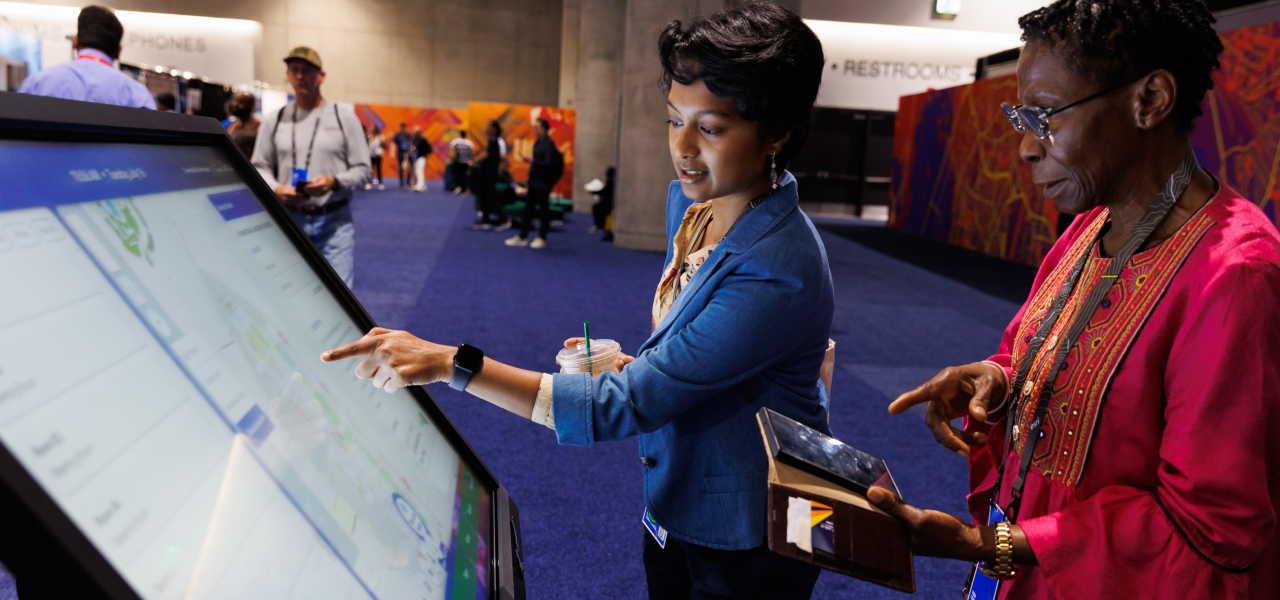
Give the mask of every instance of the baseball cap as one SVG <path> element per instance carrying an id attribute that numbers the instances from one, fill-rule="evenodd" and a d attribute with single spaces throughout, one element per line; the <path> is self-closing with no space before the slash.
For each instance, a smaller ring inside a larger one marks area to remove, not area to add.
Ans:
<path id="1" fill-rule="evenodd" d="M 303 60 L 323 70 L 323 64 L 319 53 L 315 50 L 309 47 L 304 46 L 300 46 L 293 49 L 284 59 L 286 63 L 290 60 L 297 59 Z"/>

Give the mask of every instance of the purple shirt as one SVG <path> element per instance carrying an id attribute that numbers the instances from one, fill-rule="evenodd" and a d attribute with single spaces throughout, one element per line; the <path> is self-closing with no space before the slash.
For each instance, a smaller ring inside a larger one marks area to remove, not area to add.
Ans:
<path id="1" fill-rule="evenodd" d="M 145 86 L 117 69 L 93 60 L 78 59 L 38 72 L 24 80 L 18 92 L 28 94 L 156 110 L 155 100 Z M 82 49 L 77 56 L 93 56 L 114 64 L 111 58 L 104 53 L 94 49 Z"/>

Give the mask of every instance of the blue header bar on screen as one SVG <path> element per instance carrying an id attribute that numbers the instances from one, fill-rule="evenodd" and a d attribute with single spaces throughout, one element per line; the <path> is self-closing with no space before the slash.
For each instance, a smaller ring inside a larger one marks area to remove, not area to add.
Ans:
<path id="1" fill-rule="evenodd" d="M 0 207 L 0 211 L 50 206 L 242 183 L 242 179 L 220 152 L 211 147 L 185 146 L 8 141 L 0 140 Z"/>

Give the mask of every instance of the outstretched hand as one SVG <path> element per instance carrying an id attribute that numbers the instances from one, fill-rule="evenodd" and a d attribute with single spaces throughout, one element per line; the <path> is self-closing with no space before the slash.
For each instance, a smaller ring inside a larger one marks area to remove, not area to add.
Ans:
<path id="1" fill-rule="evenodd" d="M 624 366 L 634 361 L 635 357 L 624 354 L 620 352 L 619 353 L 616 360 L 616 370 L 621 372 Z M 585 337 L 573 337 L 566 340 L 564 344 L 565 348 L 572 348 L 581 343 L 585 342 Z"/>
<path id="2" fill-rule="evenodd" d="M 897 519 L 906 526 L 910 535 L 913 552 L 921 556 L 958 559 L 973 562 L 990 559 L 985 550 L 983 529 L 966 523 L 951 515 L 933 510 L 922 510 L 908 504 L 895 494 L 885 489 L 873 486 L 868 490 L 867 499 L 879 508 Z"/>
<path id="3" fill-rule="evenodd" d="M 358 378 L 371 380 L 374 386 L 391 393 L 410 385 L 421 385 L 448 380 L 453 375 L 453 358 L 457 352 L 457 348 L 435 344 L 421 339 L 404 331 L 395 331 L 379 327 L 373 329 L 359 340 L 323 353 L 320 358 L 325 362 L 333 362 L 359 356 L 367 356 L 354 369 Z"/>
<path id="4" fill-rule="evenodd" d="M 949 421 L 966 416 L 981 422 L 988 418 L 988 409 L 999 404 L 1006 394 L 1005 376 L 1002 369 L 992 364 L 979 362 L 945 369 L 929 381 L 914 389 L 899 396 L 887 407 L 890 413 L 899 414 L 918 404 L 928 403 L 925 420 L 937 441 L 963 457 L 968 458 L 970 445 L 985 444 L 988 436 L 980 432 L 967 432 L 951 425 Z"/>

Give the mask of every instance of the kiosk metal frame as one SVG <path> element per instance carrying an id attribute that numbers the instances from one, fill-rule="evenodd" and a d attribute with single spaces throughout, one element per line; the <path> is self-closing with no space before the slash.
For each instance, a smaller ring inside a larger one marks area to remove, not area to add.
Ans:
<path id="1" fill-rule="evenodd" d="M 0 91 L 0 140 L 9 140 L 199 146 L 214 147 L 222 153 L 354 322 L 368 332 L 376 323 L 279 201 L 272 190 L 215 119 L 43 97 Z M 127 600 L 141 600 L 134 590 L 0 441 L 0 555 L 22 586 L 25 578 L 58 578 L 48 593 Z M 424 386 L 406 388 L 491 494 L 490 538 L 496 549 L 489 554 L 490 589 L 495 600 L 523 600 L 525 596 L 524 562 L 517 505 Z M 31 594 L 20 588 L 22 600 L 40 600 L 41 593 Z M 78 563 L 83 573 L 69 567 L 67 561 Z"/>

